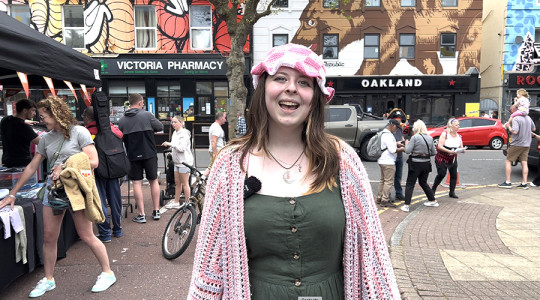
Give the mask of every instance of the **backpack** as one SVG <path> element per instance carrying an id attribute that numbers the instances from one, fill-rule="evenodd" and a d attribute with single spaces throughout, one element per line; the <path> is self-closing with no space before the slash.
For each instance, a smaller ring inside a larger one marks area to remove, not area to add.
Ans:
<path id="1" fill-rule="evenodd" d="M 380 132 L 379 132 L 375 135 L 371 137 L 368 143 L 367 148 L 367 154 L 371 157 L 375 159 L 378 159 L 387 148 L 381 149 L 381 141 L 382 135 L 384 132 L 382 131 Z"/>
<path id="2" fill-rule="evenodd" d="M 107 179 L 114 179 L 123 177 L 129 173 L 130 163 L 125 150 L 123 142 L 117 135 L 113 133 L 110 127 L 110 121 L 109 117 L 110 113 L 109 105 L 109 101 L 106 95 L 102 92 L 95 92 L 92 96 L 92 103 L 94 110 L 95 119 L 97 124 L 98 132 L 95 137 L 94 141 L 99 160 L 99 164 L 95 171 L 95 175 L 100 178 Z"/>

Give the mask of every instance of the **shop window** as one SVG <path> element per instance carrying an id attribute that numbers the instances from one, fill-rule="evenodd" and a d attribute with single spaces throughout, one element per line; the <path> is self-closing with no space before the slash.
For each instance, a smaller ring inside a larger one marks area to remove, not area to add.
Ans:
<path id="1" fill-rule="evenodd" d="M 144 81 L 135 81 L 115 80 L 111 80 L 108 82 L 109 88 L 109 94 L 111 109 L 111 122 L 117 124 L 118 120 L 123 116 L 124 112 L 129 106 L 129 95 L 135 93 L 141 94 L 145 100 L 146 98 L 145 89 L 145 85 Z"/>
<path id="2" fill-rule="evenodd" d="M 323 34 L 323 59 L 337 59 L 338 57 L 338 47 L 339 35 L 337 34 Z"/>
<path id="3" fill-rule="evenodd" d="M 29 26 L 30 24 L 30 10 L 28 5 L 10 5 L 9 8 L 9 12 L 10 16 L 19 21 Z"/>
<path id="4" fill-rule="evenodd" d="M 273 34 L 272 36 L 273 40 L 272 42 L 274 47 L 286 44 L 288 43 L 288 35 L 286 34 Z"/>
<path id="5" fill-rule="evenodd" d="M 181 88 L 180 84 L 178 80 L 157 80 L 157 114 L 158 118 L 163 120 L 168 119 L 176 115 L 183 115 L 183 111 L 187 109 L 182 107 Z"/>
<path id="6" fill-rule="evenodd" d="M 364 58 L 369 59 L 377 59 L 379 58 L 379 54 L 380 36 L 379 34 L 365 34 L 364 39 Z"/>
<path id="7" fill-rule="evenodd" d="M 451 95 L 414 95 L 412 98 L 412 104 L 410 112 L 410 116 L 412 120 L 422 119 L 427 125 L 445 124 L 452 115 L 452 107 L 453 103 Z"/>
<path id="8" fill-rule="evenodd" d="M 416 7 L 416 0 L 401 0 L 401 7 Z"/>
<path id="9" fill-rule="evenodd" d="M 454 33 L 442 33 L 441 36 L 440 58 L 451 58 L 455 57 L 456 41 L 456 34 Z"/>
<path id="10" fill-rule="evenodd" d="M 366 0 L 366 7 L 380 7 L 380 0 Z"/>
<path id="11" fill-rule="evenodd" d="M 228 87 L 228 82 L 214 82 L 214 87 L 215 107 L 215 111 L 227 111 L 227 103 L 229 98 Z"/>
<path id="12" fill-rule="evenodd" d="M 399 47 L 399 56 L 400 58 L 413 59 L 415 58 L 415 34 L 400 34 L 399 39 L 400 46 Z"/>
<path id="13" fill-rule="evenodd" d="M 65 5 L 61 8 L 63 9 L 63 34 L 64 44 L 72 48 L 77 49 L 83 49 L 85 45 L 84 40 L 84 19 L 83 6 L 77 5 Z"/>
<path id="14" fill-rule="evenodd" d="M 155 6 L 146 6 L 140 5 L 135 7 L 135 49 L 156 49 L 157 32 L 156 27 L 156 15 Z"/>
<path id="15" fill-rule="evenodd" d="M 212 91 L 212 82 L 196 82 L 197 106 L 196 105 L 197 111 L 197 115 L 202 116 L 208 115 L 212 115 L 212 103 L 211 99 Z"/>
<path id="16" fill-rule="evenodd" d="M 276 0 L 272 6 L 272 7 L 277 8 L 287 8 L 288 6 L 288 0 Z"/>
<path id="17" fill-rule="evenodd" d="M 323 0 L 323 7 L 326 8 L 339 8 L 339 0 Z"/>
<path id="18" fill-rule="evenodd" d="M 191 48 L 199 50 L 212 50 L 212 15 L 211 6 L 207 5 L 192 5 L 190 8 L 190 24 Z"/>
<path id="19" fill-rule="evenodd" d="M 536 44 L 540 43 L 540 27 L 536 27 L 535 30 L 535 34 L 534 39 L 535 41 L 534 40 L 535 44 Z M 540 0 L 537 0 L 539 1 L 540 1 Z"/>
<path id="20" fill-rule="evenodd" d="M 458 6 L 457 1 L 458 0 L 442 0 L 442 6 L 445 7 L 456 7 Z"/>
<path id="21" fill-rule="evenodd" d="M 207 95 L 212 94 L 212 82 L 197 82 L 196 85 L 196 91 L 197 95 Z"/>

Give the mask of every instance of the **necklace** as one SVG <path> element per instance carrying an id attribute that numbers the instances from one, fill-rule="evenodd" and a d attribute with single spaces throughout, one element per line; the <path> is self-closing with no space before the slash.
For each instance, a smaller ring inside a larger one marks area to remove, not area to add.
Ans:
<path id="1" fill-rule="evenodd" d="M 270 155 L 278 165 L 282 167 L 285 171 L 282 176 L 282 180 L 283 179 L 285 183 L 290 184 L 296 181 L 291 178 L 290 169 L 295 166 L 302 157 L 304 153 L 305 149 L 304 147 L 304 149 L 299 156 L 291 166 L 287 167 L 282 164 L 284 162 L 278 159 L 269 151 L 268 152 Z M 299 164 L 299 172 L 301 172 L 301 167 Z"/>

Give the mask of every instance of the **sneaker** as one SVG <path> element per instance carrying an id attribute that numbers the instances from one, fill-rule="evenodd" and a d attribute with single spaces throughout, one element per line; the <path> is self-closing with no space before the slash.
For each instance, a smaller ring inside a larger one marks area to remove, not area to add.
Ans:
<path id="1" fill-rule="evenodd" d="M 497 185 L 499 186 L 497 187 L 501 188 L 505 188 L 509 189 L 512 188 L 512 184 L 510 183 L 504 182 Z"/>
<path id="2" fill-rule="evenodd" d="M 382 202 L 381 202 L 380 206 L 383 207 L 388 207 L 395 208 L 396 206 L 395 204 L 388 201 L 384 201 Z"/>
<path id="3" fill-rule="evenodd" d="M 424 204 L 425 206 L 434 207 L 439 207 L 439 203 L 435 200 L 436 201 L 425 201 Z"/>
<path id="4" fill-rule="evenodd" d="M 105 272 L 102 272 L 98 277 L 96 282 L 91 291 L 95 293 L 100 292 L 102 292 L 106 290 L 116 282 L 116 278 L 114 274 L 115 273 L 109 274 Z"/>
<path id="5" fill-rule="evenodd" d="M 538 187 L 539 185 L 534 184 L 534 182 L 532 182 L 531 181 L 530 186 L 534 187 Z"/>
<path id="6" fill-rule="evenodd" d="M 522 183 L 518 185 L 517 188 L 524 189 L 525 189 L 525 190 L 529 188 L 527 183 Z"/>
<path id="7" fill-rule="evenodd" d="M 153 210 L 152 215 L 153 220 L 159 220 L 160 218 L 160 214 L 159 210 Z"/>
<path id="8" fill-rule="evenodd" d="M 381 200 L 382 202 L 381 198 L 376 198 L 376 204 L 381 204 Z"/>
<path id="9" fill-rule="evenodd" d="M 140 223 L 146 223 L 146 219 L 145 215 L 137 215 L 137 216 L 133 218 L 133 222 Z"/>
<path id="10" fill-rule="evenodd" d="M 405 212 L 409 212 L 410 206 L 408 205 L 403 205 L 401 208 L 401 210 Z"/>
<path id="11" fill-rule="evenodd" d="M 104 236 L 97 234 L 99 235 L 96 235 L 101 242 L 104 243 L 109 243 L 111 242 L 111 238 L 109 235 L 108 237 Z"/>
<path id="12" fill-rule="evenodd" d="M 180 203 L 178 202 L 171 202 L 169 203 L 164 206 L 168 209 L 179 209 L 180 207 Z"/>
<path id="13" fill-rule="evenodd" d="M 48 291 L 54 290 L 56 286 L 55 283 L 54 278 L 50 281 L 45 278 L 44 276 L 44 278 L 40 280 L 36 286 L 31 292 L 29 296 L 29 297 L 33 298 L 42 296 L 43 295 Z"/>

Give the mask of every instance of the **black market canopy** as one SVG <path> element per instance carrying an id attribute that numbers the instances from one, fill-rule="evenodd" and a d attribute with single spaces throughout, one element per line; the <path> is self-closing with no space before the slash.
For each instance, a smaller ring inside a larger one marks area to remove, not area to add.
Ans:
<path id="1" fill-rule="evenodd" d="M 3 12 L 0 12 L 0 85 L 7 87 L 22 86 L 16 72 L 26 73 L 28 77 L 28 82 L 31 87 L 37 85 L 47 87 L 43 76 L 52 78 L 56 89 L 60 87 L 65 87 L 64 80 L 73 83 L 73 85 L 84 84 L 89 87 L 101 87 L 100 74 L 100 62 L 61 43 L 45 35 L 22 23 Z"/>

